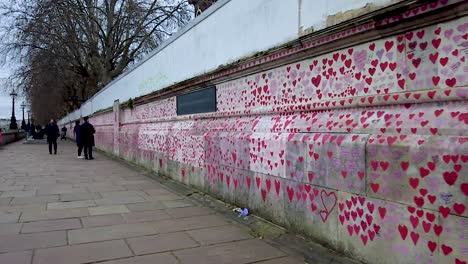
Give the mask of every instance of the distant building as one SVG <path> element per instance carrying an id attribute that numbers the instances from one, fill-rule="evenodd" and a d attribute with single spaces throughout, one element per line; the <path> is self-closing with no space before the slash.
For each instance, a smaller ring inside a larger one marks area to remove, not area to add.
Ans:
<path id="1" fill-rule="evenodd" d="M 8 118 L 9 119 L 3 118 L 1 118 L 0 121 L 0 127 L 2 130 L 3 131 L 9 130 L 10 123 L 10 119 Z M 17 120 L 18 128 L 22 127 L 21 126 L 21 120 Z"/>
<path id="2" fill-rule="evenodd" d="M 218 0 L 189 0 L 188 2 L 193 5 L 194 5 L 195 9 L 195 16 L 197 16 L 199 15 L 213 4 Z"/>

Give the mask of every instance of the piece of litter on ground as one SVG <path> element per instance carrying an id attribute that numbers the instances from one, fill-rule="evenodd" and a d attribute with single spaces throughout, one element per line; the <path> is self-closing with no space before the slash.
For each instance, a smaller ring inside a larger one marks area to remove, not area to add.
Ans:
<path id="1" fill-rule="evenodd" d="M 236 208 L 232 210 L 239 213 L 239 216 L 248 216 L 249 214 L 249 210 L 247 208 L 241 209 L 243 208 Z"/>

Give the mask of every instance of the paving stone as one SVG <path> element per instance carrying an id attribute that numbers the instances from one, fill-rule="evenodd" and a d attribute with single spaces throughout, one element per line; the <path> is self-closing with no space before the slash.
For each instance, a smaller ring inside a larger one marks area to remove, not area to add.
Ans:
<path id="1" fill-rule="evenodd" d="M 215 213 L 211 210 L 205 207 L 184 207 L 180 208 L 174 208 L 166 209 L 165 211 L 174 218 L 182 218 L 186 217 L 199 216 L 212 214 Z"/>
<path id="2" fill-rule="evenodd" d="M 191 238 L 184 232 L 175 233 L 165 234 L 150 236 L 139 237 L 130 239 L 127 240 L 132 250 L 138 255 L 163 252 L 166 251 L 182 249 L 186 248 L 197 247 L 198 243 Z"/>
<path id="3" fill-rule="evenodd" d="M 139 185 L 140 189 L 142 190 L 146 190 L 153 189 L 162 188 L 162 185 L 156 182 L 152 181 L 152 183 L 151 184 Z"/>
<path id="4" fill-rule="evenodd" d="M 136 196 L 124 196 L 122 197 L 118 197 L 106 198 L 95 200 L 95 203 L 98 205 L 113 205 L 126 204 L 139 203 L 146 202 L 146 199 L 142 197 Z"/>
<path id="5" fill-rule="evenodd" d="M 47 206 L 47 210 L 67 209 L 74 208 L 89 207 L 96 206 L 96 203 L 92 200 L 87 200 L 83 201 L 79 201 L 63 202 L 48 203 Z"/>
<path id="6" fill-rule="evenodd" d="M 123 187 L 122 186 L 106 185 L 101 186 L 97 185 L 92 185 L 88 187 L 87 187 L 90 192 L 103 192 L 120 191 L 124 191 L 127 190 Z"/>
<path id="7" fill-rule="evenodd" d="M 14 223 L 18 222 L 19 216 L 20 218 L 20 213 L 0 213 L 0 224 L 7 223 Z"/>
<path id="8" fill-rule="evenodd" d="M 103 262 L 99 263 L 100 264 L 176 264 L 180 263 L 178 261 L 172 254 L 168 253 L 158 253 L 160 254 L 156 254 L 141 256 L 134 257 L 122 259 Z"/>
<path id="9" fill-rule="evenodd" d="M 46 208 L 46 204 L 25 204 L 21 205 L 17 205 L 0 207 L 0 212 L 7 213 L 23 212 L 27 212 L 44 211 Z"/>
<path id="10" fill-rule="evenodd" d="M 166 194 L 164 195 L 156 195 L 150 196 L 146 198 L 149 201 L 163 201 L 176 200 L 180 200 L 184 198 L 180 196 L 175 194 Z"/>
<path id="11" fill-rule="evenodd" d="M 85 188 L 63 188 L 52 187 L 48 188 L 41 188 L 37 190 L 37 195 L 48 195 L 59 194 L 63 194 L 80 193 L 87 192 L 87 189 Z"/>
<path id="12" fill-rule="evenodd" d="M 76 218 L 72 219 L 66 219 L 50 220 L 33 222 L 25 223 L 23 224 L 23 228 L 21 229 L 21 233 L 30 233 L 50 231 L 64 230 L 77 229 L 82 227 L 81 224 L 80 220 Z"/>
<path id="13" fill-rule="evenodd" d="M 33 252 L 31 251 L 23 251 L 21 252 L 13 252 L 0 254 L 0 263 L 5 264 L 30 264 L 31 262 Z"/>
<path id="14" fill-rule="evenodd" d="M 303 257 L 283 257 L 281 258 L 277 258 L 269 260 L 258 262 L 255 263 L 259 264 L 304 264 L 305 262 Z M 319 264 L 318 262 L 317 264 Z"/>
<path id="15" fill-rule="evenodd" d="M 70 184 L 83 183 L 87 183 L 91 182 L 91 179 L 87 177 L 75 178 L 66 178 L 66 175 L 62 174 L 60 175 L 64 178 L 60 179 L 57 179 L 57 183 L 60 184 Z"/>
<path id="16" fill-rule="evenodd" d="M 57 185 L 56 180 L 52 180 L 48 181 L 42 177 L 43 179 L 38 178 L 38 179 L 31 180 L 27 182 L 23 183 L 24 185 L 25 183 L 25 189 L 38 190 L 53 190 L 51 189 L 60 190 L 64 190 L 73 189 L 73 186 L 70 184 L 58 184 Z"/>
<path id="17" fill-rule="evenodd" d="M 207 216 L 198 216 L 178 219 L 162 220 L 154 223 L 157 229 L 160 233 L 165 233 L 181 231 L 197 229 L 212 227 L 216 226 L 220 226 L 228 224 L 225 219 L 219 216 L 215 215 L 209 215 Z"/>
<path id="18" fill-rule="evenodd" d="M 134 212 L 122 214 L 122 215 L 124 219 L 127 223 L 134 223 L 145 222 L 161 220 L 165 219 L 169 219 L 172 217 L 162 210 L 156 210 L 154 211 L 148 211 Z"/>
<path id="19" fill-rule="evenodd" d="M 132 190 L 134 191 L 124 191 L 106 192 L 100 192 L 101 196 L 104 198 L 110 198 L 127 197 L 145 197 L 148 195 L 144 192 L 142 191 L 138 191 Z"/>
<path id="20" fill-rule="evenodd" d="M 112 181 L 108 180 L 103 180 L 107 178 L 105 177 L 101 177 L 97 178 L 93 178 L 92 177 L 91 182 L 85 183 L 76 183 L 71 185 L 75 188 L 85 187 L 84 188 L 94 187 L 113 186 L 113 185 Z M 101 179 L 101 180 L 99 183 L 98 180 Z"/>
<path id="21" fill-rule="evenodd" d="M 154 189 L 149 189 L 145 190 L 145 194 L 146 193 L 151 196 L 166 195 L 175 195 L 174 193 L 167 190 L 168 189 L 161 188 L 158 188 Z"/>
<path id="22" fill-rule="evenodd" d="M 46 195 L 42 196 L 28 197 L 23 197 L 13 198 L 11 202 L 11 205 L 16 205 L 35 204 L 45 204 L 51 202 L 56 202 L 59 200 L 59 196 L 57 195 Z"/>
<path id="23" fill-rule="evenodd" d="M 142 179 L 140 180 L 123 180 L 115 181 L 114 184 L 117 185 L 139 185 L 152 184 L 153 182 L 153 181 Z"/>
<path id="24" fill-rule="evenodd" d="M 222 226 L 203 229 L 192 230 L 187 232 L 190 236 L 202 245 L 208 245 L 243 240 L 252 238 L 246 231 L 240 228 L 233 225 L 225 225 L 227 226 Z"/>
<path id="25" fill-rule="evenodd" d="M 141 185 L 120 185 L 123 187 L 127 190 L 130 191 L 138 191 L 142 190 L 140 186 Z"/>
<path id="26" fill-rule="evenodd" d="M 163 201 L 161 202 L 165 207 L 170 208 L 190 207 L 194 204 L 184 200 L 174 200 L 172 201 Z"/>
<path id="27" fill-rule="evenodd" d="M 19 191 L 24 190 L 24 185 L 2 185 L 4 184 L 0 185 L 0 191 Z"/>
<path id="28" fill-rule="evenodd" d="M 146 202 L 142 203 L 128 204 L 127 206 L 129 210 L 134 212 L 141 211 L 148 211 L 162 209 L 167 208 L 160 202 Z"/>
<path id="29" fill-rule="evenodd" d="M 51 210 L 47 211 L 31 212 L 26 212 L 21 214 L 20 222 L 26 222 L 57 219 L 71 218 L 80 217 L 89 215 L 88 209 L 86 208 L 73 208 L 73 209 Z"/>
<path id="30" fill-rule="evenodd" d="M 124 224 L 125 222 L 123 218 L 120 214 L 110 214 L 106 215 L 101 215 L 84 217 L 81 219 L 84 228 L 93 227 L 103 226 L 114 225 Z"/>
<path id="31" fill-rule="evenodd" d="M 55 231 L 53 232 L 48 232 L 29 234 L 7 235 L 1 237 L 0 242 L 0 253 L 7 252 L 16 251 L 20 251 L 30 249 L 42 248 L 60 246 L 67 244 L 66 231 Z"/>
<path id="32" fill-rule="evenodd" d="M 36 250 L 32 264 L 56 264 L 63 263 L 70 264 L 89 263 L 132 256 L 133 254 L 123 240 L 116 240 L 112 241 L 109 241 L 79 245 L 76 245 Z"/>
<path id="33" fill-rule="evenodd" d="M 75 201 L 86 200 L 94 200 L 102 198 L 100 194 L 99 193 L 91 192 L 83 192 L 85 193 L 81 193 L 61 194 L 60 197 L 60 201 L 65 202 Z"/>
<path id="34" fill-rule="evenodd" d="M 9 223 L 5 224 L 0 224 L 0 235 L 8 235 L 19 234 L 21 229 L 22 224 L 18 223 Z"/>
<path id="35" fill-rule="evenodd" d="M 0 206 L 8 206 L 12 200 L 14 198 L 8 197 L 6 198 L 0 198 Z"/>
<path id="36" fill-rule="evenodd" d="M 217 263 L 230 264 L 238 264 L 256 262 L 285 256 L 286 254 L 260 240 L 254 239 L 250 240 L 247 240 L 236 242 L 221 244 L 190 249 L 180 250 L 172 253 L 179 259 L 181 264 L 190 263 L 219 264 Z"/>
<path id="37" fill-rule="evenodd" d="M 29 190 L 27 191 L 4 191 L 0 196 L 1 198 L 16 197 L 32 197 L 36 195 L 36 191 L 34 190 Z"/>
<path id="38" fill-rule="evenodd" d="M 128 208 L 124 205 L 111 205 L 107 206 L 100 206 L 88 208 L 89 210 L 89 214 L 92 215 L 101 215 L 108 214 L 125 213 L 130 212 Z"/>
<path id="39" fill-rule="evenodd" d="M 88 228 L 73 230 L 68 231 L 69 244 L 76 244 L 92 242 L 109 240 L 127 238 L 148 235 L 156 234 L 157 232 L 153 222 L 147 222 L 143 223 L 127 224 Z"/>

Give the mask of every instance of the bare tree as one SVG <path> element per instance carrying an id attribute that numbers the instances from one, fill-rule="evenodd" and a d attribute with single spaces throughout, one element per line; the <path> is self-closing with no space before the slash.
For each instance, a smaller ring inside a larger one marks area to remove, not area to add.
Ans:
<path id="1" fill-rule="evenodd" d="M 16 84 L 22 87 L 31 102 L 36 117 L 45 104 L 51 105 L 43 113 L 53 111 L 58 115 L 72 110 L 74 106 L 67 105 L 64 101 L 68 96 L 77 96 L 84 99 L 93 95 L 126 69 L 130 65 L 159 45 L 193 17 L 193 10 L 186 0 L 12 0 L 8 3 L 0 4 L 0 9 L 3 20 L 0 50 L 6 57 L 8 62 L 14 61 L 20 65 L 14 76 Z M 51 100 L 62 101 L 51 104 Z"/>

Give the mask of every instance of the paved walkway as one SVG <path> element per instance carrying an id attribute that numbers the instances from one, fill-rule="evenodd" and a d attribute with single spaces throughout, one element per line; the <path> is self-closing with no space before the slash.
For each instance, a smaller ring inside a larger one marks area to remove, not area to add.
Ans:
<path id="1" fill-rule="evenodd" d="M 168 189 L 154 180 L 141 175 L 122 164 L 97 153 L 94 161 L 77 160 L 75 151 L 76 147 L 70 142 L 60 142 L 58 155 L 48 155 L 47 145 L 25 145 L 17 142 L 0 148 L 0 264 L 54 264 L 93 263 L 134 264 L 159 263 L 164 264 L 183 263 L 237 263 L 292 264 L 305 262 L 292 257 L 262 240 L 251 237 L 245 229 L 206 207 L 201 207 Z"/>

